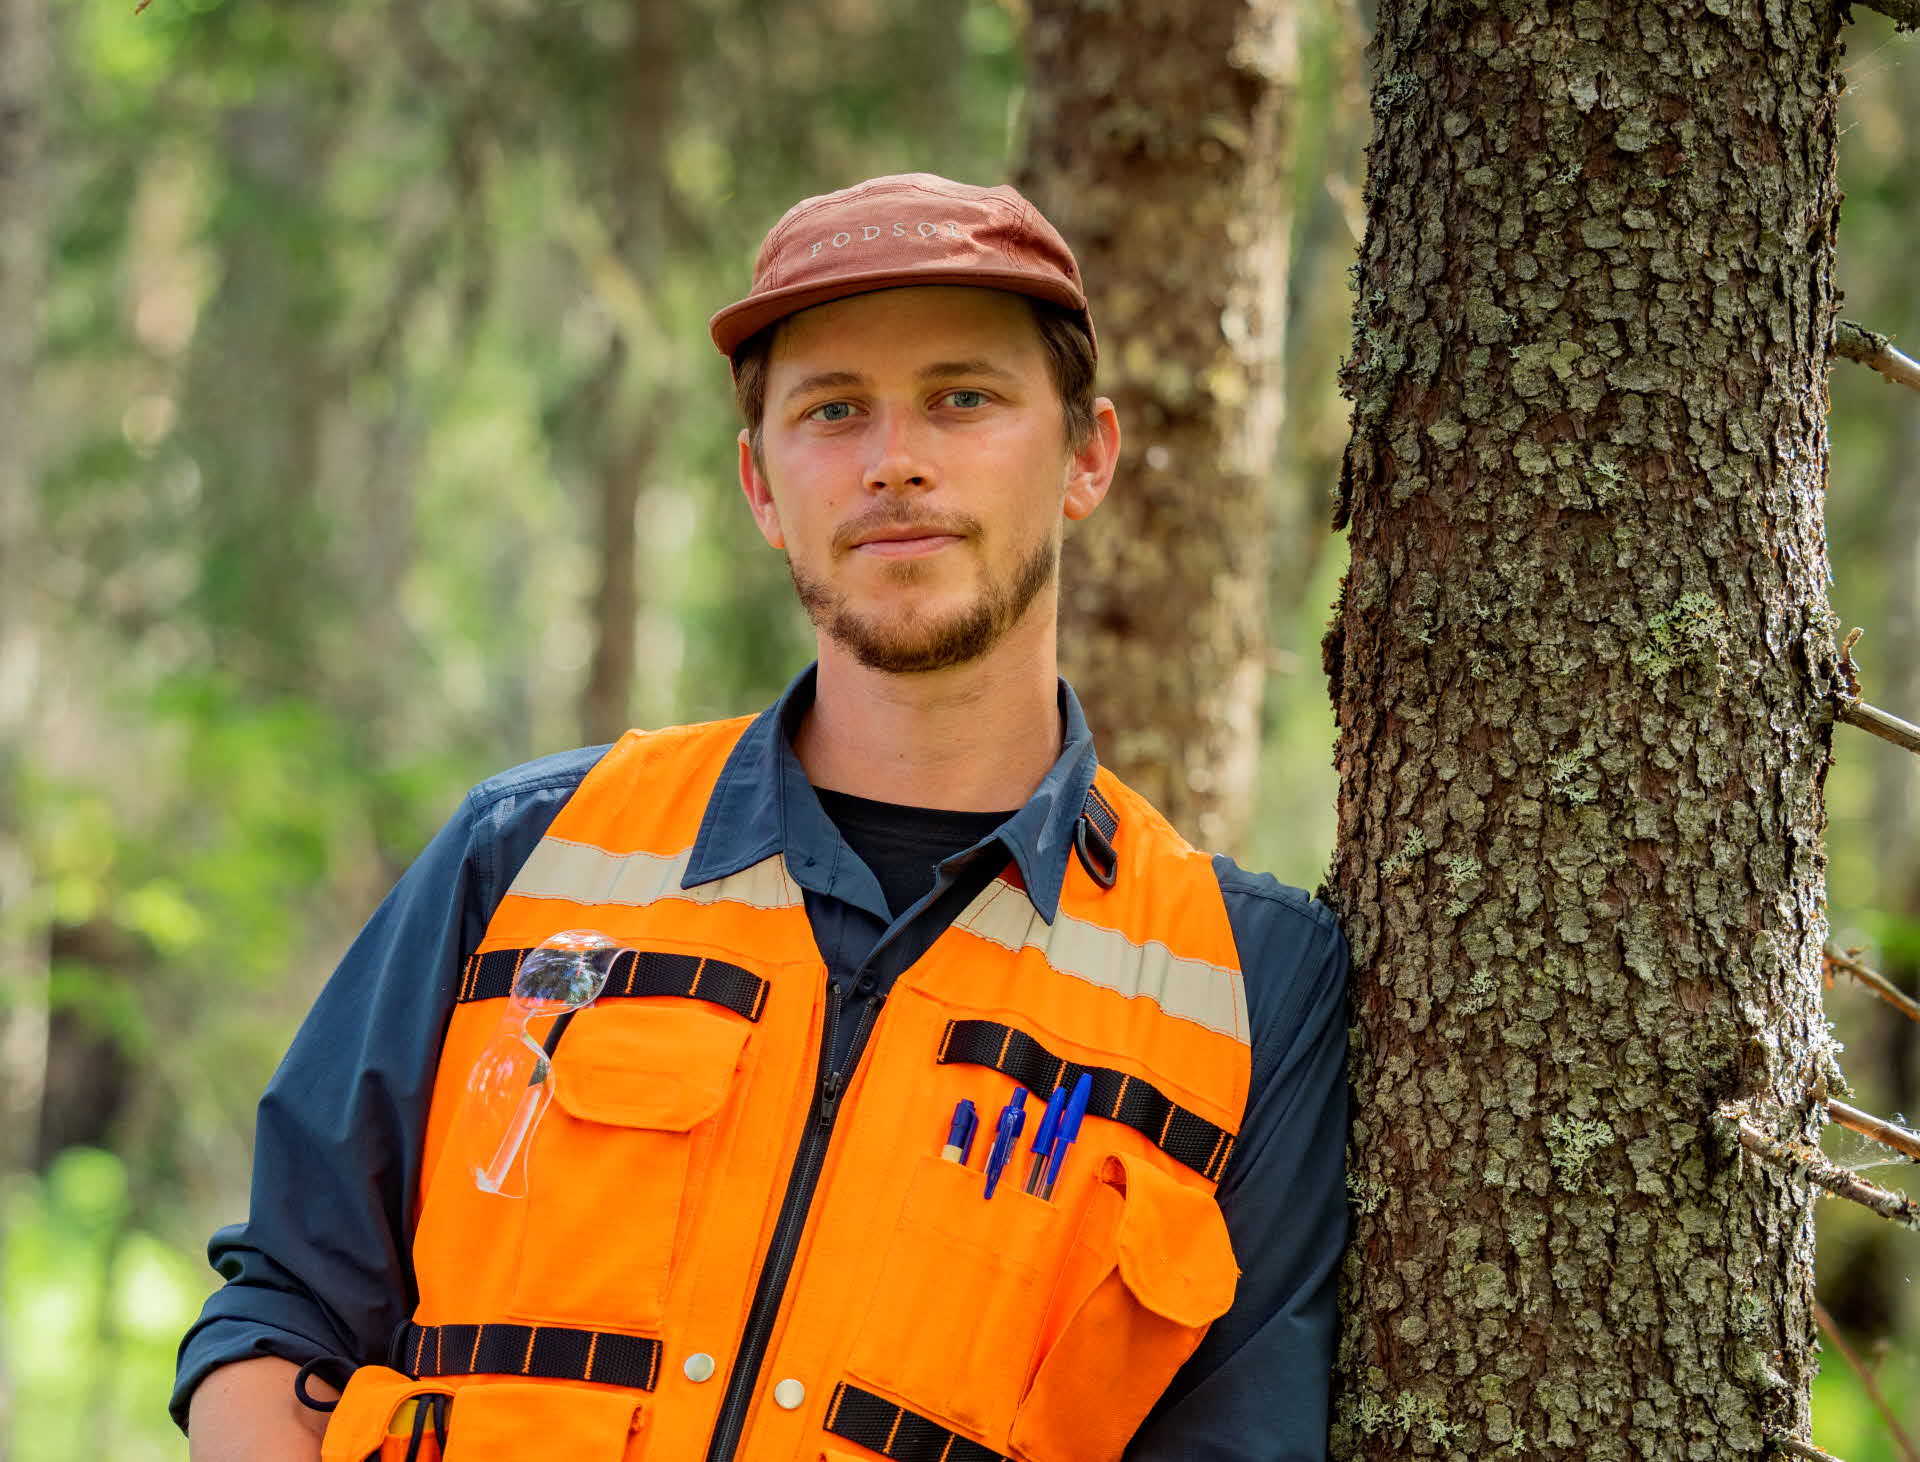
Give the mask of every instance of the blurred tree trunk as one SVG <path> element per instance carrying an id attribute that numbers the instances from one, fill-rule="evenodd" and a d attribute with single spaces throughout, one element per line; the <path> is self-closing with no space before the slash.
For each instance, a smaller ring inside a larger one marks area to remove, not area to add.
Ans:
<path id="1" fill-rule="evenodd" d="M 1715 0 L 1591 7 L 1516 0 L 1471 7 L 1387 0 L 1373 54 L 1375 127 L 1349 384 L 1356 410 L 1342 486 L 1353 560 L 1326 651 L 1338 709 L 1339 839 L 1332 883 L 1356 955 L 1351 1184 L 1358 1212 L 1345 1274 L 1335 1456 L 1722 1460 L 1765 1453 L 1769 1437 L 1806 1437 L 1812 1373 L 1812 1195 L 1805 1182 L 1742 1154 L 1716 1110 L 1746 1101 L 1759 1125 L 1795 1141 L 1817 1137 L 1831 1049 L 1821 1007 L 1824 787 L 1837 678 L 1822 523 L 1833 242 L 1837 13 L 1820 7 L 1729 6 Z"/>
<path id="2" fill-rule="evenodd" d="M 49 994 L 45 923 L 32 890 L 32 869 L 21 802 L 31 731 L 38 651 L 30 586 L 38 527 L 32 380 L 45 266 L 48 208 L 45 194 L 46 104 L 50 66 L 46 0 L 0 0 L 0 1207 L 10 1199 L 15 1179 L 26 1167 L 37 1127 L 45 1068 Z M 0 1456 L 7 1452 L 13 1413 L 10 1359 L 0 1336 Z M 0 1225 L 0 1273 L 6 1269 L 4 1225 Z"/>
<path id="3" fill-rule="evenodd" d="M 1029 19 L 1030 118 L 1018 185 L 1068 237 L 1090 282 L 1102 348 L 1101 390 L 1118 404 L 1125 446 L 1115 490 L 1100 513 L 1069 536 L 1063 582 L 1061 655 L 1109 764 L 1200 845 L 1231 849 L 1241 841 L 1253 795 L 1266 650 L 1268 508 L 1281 413 L 1278 359 L 1283 343 L 1287 225 L 1283 135 L 1295 62 L 1294 13 L 1288 0 L 1036 0 Z"/>
<path id="4" fill-rule="evenodd" d="M 325 140 L 334 130 L 296 85 L 263 86 L 259 94 L 230 112 L 222 126 L 229 190 L 215 218 L 221 277 L 193 339 L 183 411 L 184 433 L 201 471 L 203 533 L 200 608 L 223 666 L 259 693 L 316 696 L 323 646 L 342 609 L 333 565 L 333 533 L 322 501 L 321 421 L 332 382 L 325 367 L 327 338 L 337 308 L 324 232 Z"/>
<path id="5" fill-rule="evenodd" d="M 594 645 L 581 701 L 582 734 L 589 743 L 614 740 L 633 724 L 638 622 L 642 607 L 638 568 L 638 514 L 656 450 L 658 426 L 670 417 L 656 397 L 667 389 L 658 370 L 657 301 L 650 284 L 666 271 L 668 188 L 665 165 L 680 50 L 681 7 L 652 0 L 633 0 L 621 64 L 620 112 L 607 147 L 608 174 L 603 194 L 612 252 L 626 280 L 637 286 L 648 308 L 618 317 L 599 393 L 607 405 L 590 414 L 599 574 L 592 610 Z"/>

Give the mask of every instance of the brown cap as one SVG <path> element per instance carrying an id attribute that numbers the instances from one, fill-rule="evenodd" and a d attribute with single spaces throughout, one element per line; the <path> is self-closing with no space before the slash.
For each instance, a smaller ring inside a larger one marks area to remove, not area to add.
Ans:
<path id="1" fill-rule="evenodd" d="M 797 311 L 848 296 L 902 286 L 950 284 L 1000 289 L 1049 301 L 1076 312 L 1092 337 L 1093 327 L 1077 264 L 1065 241 L 1028 201 L 1010 186 L 983 188 L 921 173 L 881 177 L 795 204 L 767 235 L 758 254 L 750 294 L 712 316 L 709 329 L 716 346 L 729 357 L 752 334 Z"/>

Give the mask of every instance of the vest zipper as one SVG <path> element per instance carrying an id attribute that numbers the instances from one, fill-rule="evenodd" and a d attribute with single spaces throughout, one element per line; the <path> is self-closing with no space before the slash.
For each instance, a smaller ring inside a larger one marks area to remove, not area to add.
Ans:
<path id="1" fill-rule="evenodd" d="M 707 1462 L 732 1462 L 758 1383 L 767 1345 L 778 1315 L 830 1142 L 840 1100 L 859 1061 L 886 996 L 877 993 L 868 998 L 850 1045 L 843 1069 L 833 1069 L 832 1054 L 843 999 L 839 985 L 829 981 L 812 1120 L 804 1128 L 775 1229 L 756 1288 L 707 1454 Z"/>

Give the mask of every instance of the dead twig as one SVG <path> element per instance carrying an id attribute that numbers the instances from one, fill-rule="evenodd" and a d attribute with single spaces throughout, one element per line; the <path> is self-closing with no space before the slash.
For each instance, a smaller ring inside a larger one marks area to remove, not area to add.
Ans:
<path id="1" fill-rule="evenodd" d="M 1773 1450 L 1792 1456 L 1807 1459 L 1811 1462 L 1840 1462 L 1840 1460 L 1812 1445 L 1788 1438 L 1769 1438 Z"/>
<path id="2" fill-rule="evenodd" d="M 1851 956 L 1851 952 L 1844 954 L 1829 945 L 1822 951 L 1829 975 L 1836 969 L 1846 972 L 1910 1019 L 1920 1022 L 1920 1005 L 1901 991 L 1884 976 L 1861 964 Z"/>
<path id="3" fill-rule="evenodd" d="M 1840 720 L 1870 732 L 1894 744 L 1916 753 L 1920 753 L 1920 728 L 1899 718 L 1857 699 L 1841 699 L 1837 713 Z"/>
<path id="4" fill-rule="evenodd" d="M 1915 1161 L 1920 1161 L 1920 1134 L 1852 1107 L 1830 1096 L 1827 1100 L 1827 1109 L 1832 1121 L 1895 1150 Z"/>
<path id="5" fill-rule="evenodd" d="M 1920 390 L 1920 364 L 1896 349 L 1888 336 L 1868 330 L 1854 322 L 1842 320 L 1836 322 L 1834 334 L 1835 353 L 1870 367 L 1892 382 Z M 1892 15 L 1892 5 L 1904 4 L 1913 18 L 1906 23 L 1910 26 L 1920 26 L 1920 0 L 1884 0 L 1879 4 L 1861 0 L 1873 8 Z"/>
<path id="6" fill-rule="evenodd" d="M 1737 1104 L 1723 1105 L 1716 1114 L 1736 1127 L 1741 1144 L 1750 1151 L 1784 1169 L 1802 1174 L 1833 1196 L 1844 1197 L 1901 1226 L 1920 1232 L 1920 1204 L 1850 1173 L 1817 1150 L 1800 1142 L 1783 1141 L 1761 1130 Z"/>
<path id="7" fill-rule="evenodd" d="M 1821 1328 L 1859 1379 L 1869 1398 L 1880 1412 L 1905 1462 L 1920 1462 L 1920 1455 L 1883 1394 L 1875 1377 L 1863 1364 L 1842 1336 L 1827 1311 L 1816 1301 L 1814 1308 L 1816 1318 Z"/>

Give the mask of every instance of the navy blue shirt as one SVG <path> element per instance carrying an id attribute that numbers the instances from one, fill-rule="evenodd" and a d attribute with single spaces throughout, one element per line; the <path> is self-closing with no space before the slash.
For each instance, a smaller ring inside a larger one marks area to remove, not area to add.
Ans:
<path id="1" fill-rule="evenodd" d="M 327 1355 L 378 1363 L 418 1298 L 408 1250 L 436 1063 L 462 969 L 521 865 L 606 747 L 545 757 L 477 785 L 361 931 L 295 1037 L 260 1103 L 249 1218 L 214 1233 L 208 1258 L 224 1280 L 182 1342 L 171 1411 L 183 1427 L 192 1389 L 217 1366 L 268 1354 L 300 1364 Z M 1319 1462 L 1325 1458 L 1337 1264 L 1346 1236 L 1346 945 L 1328 908 L 1301 892 L 1216 855 L 1213 861 L 1243 969 L 1252 1037 L 1250 1098 L 1238 1141 L 1216 1192 L 1242 1273 L 1231 1310 L 1214 1324 L 1127 1449 L 1128 1462 Z M 1061 683 L 1061 754 L 1030 800 L 989 837 L 940 864 L 932 889 L 894 918 L 877 881 L 829 821 L 791 748 L 790 733 L 813 698 L 810 668 L 741 737 L 713 790 L 683 883 L 693 888 L 784 852 L 831 979 L 851 994 L 888 989 L 1011 858 L 1040 917 L 1052 922 L 1097 758 L 1079 703 Z"/>

